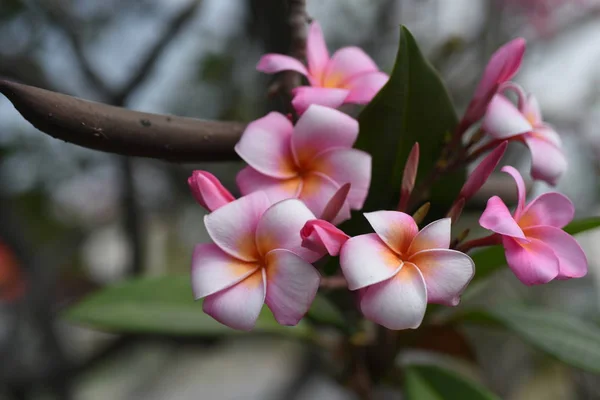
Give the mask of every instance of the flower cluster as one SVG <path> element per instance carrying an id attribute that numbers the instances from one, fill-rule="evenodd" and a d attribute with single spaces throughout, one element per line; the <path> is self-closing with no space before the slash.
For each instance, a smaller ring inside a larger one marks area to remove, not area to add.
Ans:
<path id="1" fill-rule="evenodd" d="M 415 201 L 415 183 L 419 162 L 419 148 L 417 142 L 406 162 L 398 209 L 363 213 L 374 231 L 351 237 L 336 226 L 351 218 L 351 210 L 361 210 L 368 194 L 371 177 L 371 154 L 352 148 L 359 134 L 358 122 L 335 108 L 344 103 L 367 104 L 389 79 L 362 50 L 352 47 L 340 49 L 330 58 L 318 23 L 310 25 L 307 47 L 308 68 L 295 58 L 271 53 L 262 57 L 257 68 L 270 74 L 289 69 L 306 75 L 309 85 L 295 88 L 292 103 L 300 117 L 295 122 L 275 111 L 249 124 L 234 150 L 249 165 L 238 173 L 236 182 L 243 197 L 236 199 L 211 173 L 195 170 L 187 182 L 197 202 L 210 212 L 204 219 L 208 234 L 214 243 L 196 245 L 192 262 L 192 287 L 196 299 L 204 298 L 204 311 L 222 323 L 236 329 L 252 329 L 265 302 L 280 325 L 296 325 L 311 306 L 322 277 L 312 263 L 325 256 L 339 257 L 340 270 L 348 289 L 357 293 L 359 308 L 365 318 L 390 329 L 417 328 L 422 322 L 428 302 L 454 307 L 476 271 L 473 260 L 465 253 L 478 246 L 503 244 L 508 265 L 522 282 L 529 285 L 586 275 L 587 259 L 575 240 L 561 229 L 573 219 L 574 205 L 559 193 L 547 193 L 525 205 L 525 186 L 521 175 L 512 167 L 502 168 L 516 180 L 519 200 L 512 215 L 500 197 L 491 197 L 480 219 L 481 226 L 494 232 L 490 236 L 465 242 L 463 237 L 452 240 L 451 228 L 467 201 L 481 188 L 500 161 L 510 141 L 524 143 L 532 153 L 532 177 L 554 184 L 567 167 L 558 135 L 542 118 L 535 98 L 510 81 L 519 69 L 525 49 L 524 39 L 517 39 L 500 48 L 492 57 L 458 127 L 444 154 L 458 154 L 438 165 L 463 166 L 490 151 L 470 175 L 445 218 L 432 222 L 419 230 L 425 207 L 412 216 L 405 212 Z M 512 90 L 517 96 L 516 106 L 504 95 Z M 478 127 L 465 146 L 462 138 Z"/>

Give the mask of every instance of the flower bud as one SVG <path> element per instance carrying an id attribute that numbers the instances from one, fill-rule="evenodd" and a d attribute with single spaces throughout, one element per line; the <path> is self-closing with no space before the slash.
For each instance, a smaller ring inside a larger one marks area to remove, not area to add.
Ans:
<path id="1" fill-rule="evenodd" d="M 300 232 L 302 240 L 302 246 L 308 249 L 321 254 L 325 252 L 332 256 L 337 256 L 339 253 L 342 246 L 349 238 L 349 236 L 329 222 L 318 219 L 313 220 L 308 220 Z"/>
<path id="2" fill-rule="evenodd" d="M 234 196 L 225 188 L 215 176 L 205 171 L 195 170 L 188 179 L 188 184 L 196 201 L 204 208 L 211 212 L 235 200 Z"/>

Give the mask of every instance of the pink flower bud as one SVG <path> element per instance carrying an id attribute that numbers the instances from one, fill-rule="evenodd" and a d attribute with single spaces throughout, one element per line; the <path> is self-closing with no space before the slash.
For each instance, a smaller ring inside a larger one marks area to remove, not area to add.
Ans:
<path id="1" fill-rule="evenodd" d="M 400 201 L 398 207 L 398 211 L 404 211 L 408 204 L 415 183 L 418 170 L 419 158 L 419 144 L 417 141 L 413 146 L 407 160 L 404 169 L 400 197 Z"/>
<path id="2" fill-rule="evenodd" d="M 466 200 L 470 199 L 484 184 L 497 166 L 504 154 L 508 145 L 508 141 L 504 141 L 486 156 L 470 175 L 462 188 L 458 198 L 463 198 Z"/>
<path id="3" fill-rule="evenodd" d="M 215 176 L 205 171 L 195 170 L 197 171 L 193 171 L 192 176 L 188 178 L 188 184 L 196 201 L 204 208 L 211 212 L 235 200 L 234 196 L 225 188 Z"/>
<path id="4" fill-rule="evenodd" d="M 332 256 L 337 256 L 339 253 L 342 246 L 349 238 L 349 236 L 329 222 L 318 219 L 307 221 L 300 233 L 302 240 L 302 246 L 317 253 L 321 253 L 326 252 Z"/>

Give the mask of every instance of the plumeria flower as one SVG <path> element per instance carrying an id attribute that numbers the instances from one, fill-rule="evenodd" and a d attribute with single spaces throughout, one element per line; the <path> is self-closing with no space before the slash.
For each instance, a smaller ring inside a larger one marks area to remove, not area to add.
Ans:
<path id="1" fill-rule="evenodd" d="M 204 208 L 209 211 L 213 211 L 235 200 L 234 196 L 226 189 L 214 175 L 205 171 L 195 170 L 188 179 L 188 184 L 195 200 Z"/>
<path id="2" fill-rule="evenodd" d="M 567 162 L 561 148 L 561 141 L 559 136 L 550 125 L 543 122 L 538 102 L 533 95 L 526 95 L 518 85 L 511 83 L 504 88 L 512 90 L 519 96 L 518 107 L 514 106 L 506 97 L 501 94 L 495 95 L 488 108 L 483 123 L 483 129 L 496 139 L 511 139 L 523 142 L 530 150 L 532 159 L 531 176 L 535 179 L 546 181 L 549 185 L 555 185 L 558 179 L 567 170 Z"/>
<path id="3" fill-rule="evenodd" d="M 345 47 L 335 52 L 330 59 L 321 28 L 317 22 L 313 22 L 310 26 L 307 41 L 306 51 L 307 55 L 308 69 L 298 60 L 289 56 L 278 54 L 266 54 L 260 60 L 257 66 L 257 70 L 270 74 L 288 70 L 299 72 L 308 78 L 310 86 L 302 86 L 295 89 L 292 104 L 298 113 L 303 113 L 310 104 L 320 104 L 335 108 L 345 103 L 365 104 L 369 102 L 385 84 L 389 78 L 387 74 L 381 72 L 371 58 L 362 50 L 356 47 Z"/>
<path id="4" fill-rule="evenodd" d="M 308 221 L 316 218 L 301 201 L 293 199 L 286 200 L 273 205 L 264 192 L 256 192 L 226 204 L 204 218 L 207 231 L 214 243 L 196 245 L 193 256 L 191 276 L 193 292 L 196 299 L 204 298 L 203 310 L 218 321 L 234 329 L 249 330 L 253 328 L 265 302 L 279 323 L 285 325 L 296 325 L 308 310 L 319 287 L 320 275 L 311 264 L 323 255 L 301 246 L 300 231 Z"/>
<path id="5" fill-rule="evenodd" d="M 501 170 L 509 174 L 516 180 L 518 195 L 518 203 L 516 209 L 512 215 L 499 197 L 495 196 L 489 199 L 486 208 L 479 221 L 481 226 L 494 232 L 500 236 L 504 247 L 507 263 L 518 279 L 527 285 L 543 284 L 555 279 L 565 279 L 583 277 L 587 272 L 587 260 L 585 254 L 575 239 L 561 229 L 574 218 L 574 206 L 566 196 L 558 193 L 544 193 L 525 206 L 525 185 L 521 175 L 514 167 L 506 166 Z"/>
<path id="6" fill-rule="evenodd" d="M 449 249 L 451 237 L 451 223 L 449 218 L 438 220 L 424 227 L 420 232 L 413 218 L 405 213 L 393 211 L 378 211 L 364 214 L 376 232 L 350 238 L 342 247 L 340 255 L 340 264 L 350 290 L 359 290 L 360 308 L 366 318 L 390 329 L 401 329 L 416 328 L 420 325 L 425 313 L 427 303 L 436 303 L 452 306 L 459 304 L 459 297 L 473 276 L 474 272 L 474 264 L 470 257 L 461 252 Z"/>
<path id="7" fill-rule="evenodd" d="M 358 136 L 358 122 L 340 111 L 313 104 L 300 118 L 294 127 L 284 115 L 274 112 L 249 124 L 235 148 L 238 155 L 250 165 L 238 173 L 236 180 L 242 194 L 247 194 L 258 190 L 265 191 L 273 202 L 288 198 L 300 198 L 316 216 L 320 216 L 329 201 L 343 184 L 350 183 L 351 187 L 344 205 L 333 222 L 338 223 L 350 217 L 350 209 L 360 209 L 365 201 L 370 183 L 371 169 L 371 156 L 365 152 L 351 148 Z"/>

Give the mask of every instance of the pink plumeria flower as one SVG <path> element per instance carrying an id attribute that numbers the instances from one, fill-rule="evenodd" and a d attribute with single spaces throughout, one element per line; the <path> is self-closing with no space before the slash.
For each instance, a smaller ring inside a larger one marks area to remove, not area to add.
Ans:
<path id="1" fill-rule="evenodd" d="M 329 201 L 343 184 L 350 183 L 351 187 L 344 205 L 333 221 L 336 224 L 350 217 L 350 209 L 361 209 L 367 195 L 371 176 L 371 156 L 363 151 L 351 149 L 358 135 L 358 122 L 344 113 L 320 105 L 312 105 L 300 118 L 295 127 L 284 115 L 273 112 L 249 124 L 235 148 L 238 155 L 250 165 L 238 173 L 236 180 L 242 194 L 247 194 L 258 190 L 265 191 L 274 202 L 287 198 L 300 198 L 315 215 L 321 215 Z"/>
<path id="2" fill-rule="evenodd" d="M 320 254 L 324 254 L 326 253 L 332 256 L 338 256 L 343 245 L 349 238 L 349 236 L 329 222 L 321 219 L 315 219 L 307 222 L 300 232 L 302 240 L 302 246 L 306 248 L 314 251 Z"/>
<path id="3" fill-rule="evenodd" d="M 461 133 L 465 131 L 474 123 L 478 121 L 483 117 L 492 98 L 498 90 L 501 84 L 510 80 L 519 70 L 525 50 L 525 40 L 521 38 L 517 38 L 507 43 L 498 49 L 491 57 L 486 67 L 482 78 L 477 87 L 474 95 L 468 106 L 460 124 L 459 129 Z"/>
<path id="4" fill-rule="evenodd" d="M 533 95 L 526 95 L 522 89 L 513 82 L 505 87 L 514 91 L 519 95 L 518 108 L 501 94 L 495 95 L 488 108 L 483 123 L 483 129 L 496 139 L 511 139 L 520 141 L 527 145 L 531 153 L 532 162 L 531 175 L 534 179 L 542 180 L 551 185 L 556 185 L 559 178 L 567 169 L 567 162 L 561 148 L 561 141 L 559 136 L 551 126 L 543 122 L 538 102 Z"/>
<path id="5" fill-rule="evenodd" d="M 525 206 L 525 184 L 519 172 L 512 167 L 506 166 L 501 170 L 512 175 L 516 182 L 518 193 L 518 204 L 512 216 L 500 197 L 495 196 L 489 199 L 486 208 L 479 221 L 481 226 L 492 231 L 501 236 L 508 265 L 520 281 L 527 285 L 543 284 L 555 279 L 565 279 L 583 277 L 587 272 L 587 259 L 579 244 L 568 234 L 561 229 L 574 218 L 574 206 L 566 196 L 558 193 L 544 193 Z"/>
<path id="6" fill-rule="evenodd" d="M 390 329 L 401 329 L 416 328 L 420 325 L 425 313 L 427 303 L 436 303 L 452 306 L 459 304 L 459 297 L 473 276 L 474 272 L 474 264 L 470 257 L 461 252 L 449 249 L 451 237 L 451 223 L 449 218 L 442 219 L 429 224 L 419 232 L 418 227 L 413 218 L 405 213 L 393 211 L 378 211 L 364 214 L 376 233 L 362 235 L 351 238 L 343 245 L 340 255 L 340 264 L 350 290 L 359 290 L 360 308 L 366 318 Z"/>
<path id="7" fill-rule="evenodd" d="M 192 288 L 196 299 L 204 298 L 203 310 L 218 321 L 234 329 L 249 330 L 253 328 L 265 302 L 279 323 L 285 325 L 296 325 L 308 310 L 319 287 L 320 275 L 310 263 L 325 255 L 316 253 L 301 246 L 300 231 L 308 221 L 316 218 L 300 200 L 290 199 L 273 205 L 264 192 L 256 192 L 227 204 L 208 215 L 204 219 L 207 231 L 214 243 L 196 245 L 192 261 Z"/>
<path id="8" fill-rule="evenodd" d="M 307 109 L 310 104 L 320 104 L 335 108 L 345 103 L 367 104 L 385 84 L 389 78 L 387 74 L 381 72 L 371 58 L 362 50 L 356 47 L 345 47 L 335 52 L 330 59 L 321 28 L 317 22 L 313 22 L 310 26 L 307 41 L 306 51 L 307 55 L 308 69 L 299 61 L 292 57 L 279 54 L 266 54 L 260 60 L 257 66 L 257 70 L 270 74 L 288 70 L 297 71 L 308 78 L 310 86 L 302 86 L 295 89 L 292 103 L 297 112 L 301 114 Z"/>
<path id="9" fill-rule="evenodd" d="M 234 196 L 225 188 L 215 176 L 210 173 L 205 171 L 195 170 L 188 179 L 188 184 L 195 199 L 202 207 L 209 211 L 213 211 L 235 200 Z"/>

